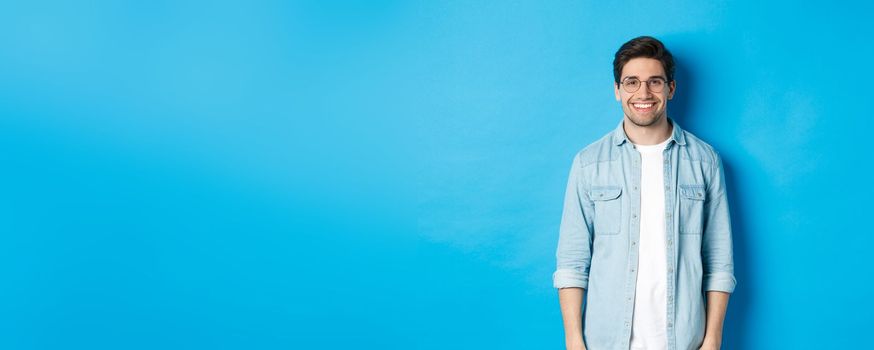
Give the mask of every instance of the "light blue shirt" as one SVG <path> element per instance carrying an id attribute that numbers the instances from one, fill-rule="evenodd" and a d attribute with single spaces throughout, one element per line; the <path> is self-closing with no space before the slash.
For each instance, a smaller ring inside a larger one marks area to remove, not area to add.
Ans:
<path id="1" fill-rule="evenodd" d="M 629 349 L 639 252 L 641 163 L 640 155 L 633 147 L 620 122 L 616 129 L 577 153 L 572 163 L 567 187 L 556 255 L 557 268 L 553 275 L 553 284 L 555 288 L 576 287 L 587 289 L 583 326 L 585 342 L 589 350 Z M 681 128 L 674 120 L 668 119 L 673 126 L 670 139 L 664 151 L 664 175 L 667 272 L 667 349 L 698 349 L 703 341 L 705 326 L 705 291 L 733 292 L 736 282 L 733 271 L 732 239 L 729 210 L 721 159 L 713 147 Z"/>

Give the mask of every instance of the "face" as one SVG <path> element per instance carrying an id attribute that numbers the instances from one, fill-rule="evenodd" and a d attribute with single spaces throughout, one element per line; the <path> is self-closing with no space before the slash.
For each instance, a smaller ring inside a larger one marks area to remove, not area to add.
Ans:
<path id="1" fill-rule="evenodd" d="M 652 78 L 658 78 L 667 79 L 664 69 L 660 61 L 650 58 L 635 58 L 628 61 L 623 68 L 620 83 L 629 77 L 635 77 L 640 80 L 639 89 L 632 93 L 625 91 L 621 84 L 614 84 L 616 100 L 621 103 L 624 114 L 634 124 L 644 127 L 653 125 L 658 123 L 666 118 L 667 100 L 672 99 L 675 89 L 675 82 L 665 83 L 661 92 L 652 92 L 650 86 L 644 82 Z"/>

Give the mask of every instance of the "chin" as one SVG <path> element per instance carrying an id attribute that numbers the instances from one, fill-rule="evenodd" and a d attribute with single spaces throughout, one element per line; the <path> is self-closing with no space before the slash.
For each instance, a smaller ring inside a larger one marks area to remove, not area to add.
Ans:
<path id="1" fill-rule="evenodd" d="M 655 115 L 657 116 L 647 117 L 639 117 L 637 116 L 633 117 L 629 116 L 629 120 L 636 125 L 643 127 L 651 126 L 652 125 L 659 121 L 660 117 L 661 116 Z"/>

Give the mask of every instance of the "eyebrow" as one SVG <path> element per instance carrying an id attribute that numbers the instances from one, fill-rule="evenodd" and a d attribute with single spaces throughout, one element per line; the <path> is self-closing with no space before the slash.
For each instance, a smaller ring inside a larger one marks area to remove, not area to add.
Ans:
<path id="1" fill-rule="evenodd" d="M 645 80 L 648 80 L 654 78 L 661 78 L 662 80 L 666 80 L 668 79 L 664 76 L 650 76 L 650 77 Z M 624 80 L 630 78 L 635 78 L 639 80 L 641 79 L 637 76 L 627 76 L 623 78 L 620 80 Z"/>

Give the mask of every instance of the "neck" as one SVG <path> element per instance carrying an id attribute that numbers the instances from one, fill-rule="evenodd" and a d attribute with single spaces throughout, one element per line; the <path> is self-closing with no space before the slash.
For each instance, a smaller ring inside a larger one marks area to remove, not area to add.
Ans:
<path id="1" fill-rule="evenodd" d="M 625 119 L 622 125 L 627 136 L 632 143 L 640 145 L 656 145 L 668 139 L 672 132 L 673 127 L 671 123 L 669 123 L 666 116 L 654 124 L 647 126 L 639 126 Z"/>

